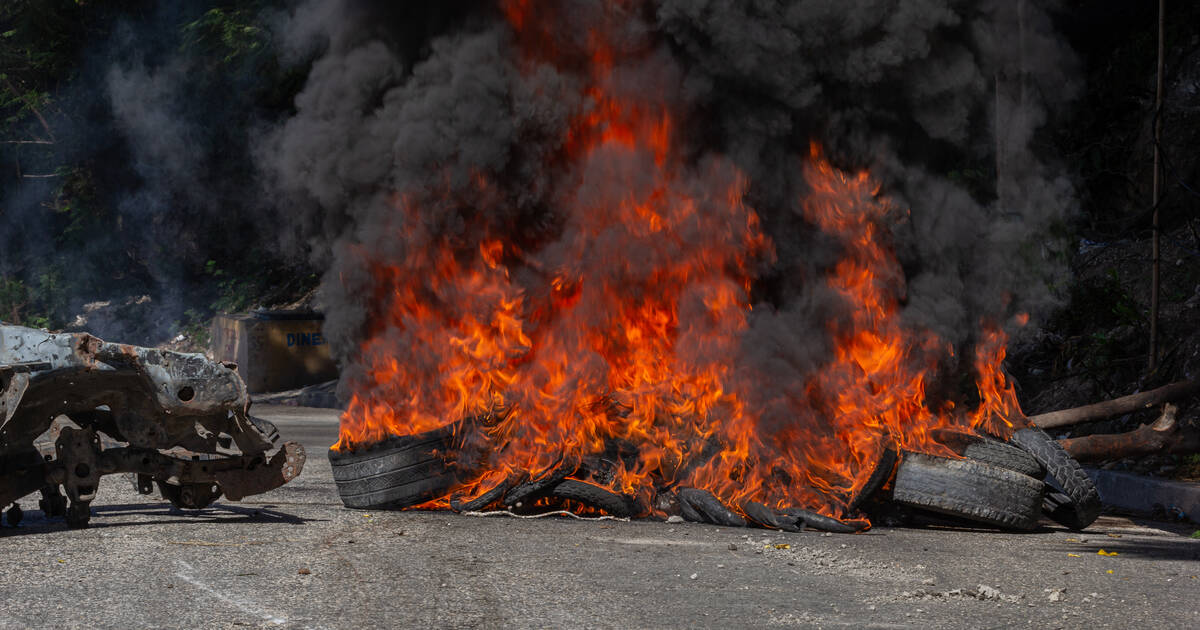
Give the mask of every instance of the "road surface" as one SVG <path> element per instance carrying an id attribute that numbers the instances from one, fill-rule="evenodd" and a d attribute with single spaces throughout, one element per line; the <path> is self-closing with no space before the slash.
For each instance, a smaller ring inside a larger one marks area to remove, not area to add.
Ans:
<path id="1" fill-rule="evenodd" d="M 74 531 L 41 516 L 34 496 L 25 500 L 26 521 L 0 533 L 0 628 L 362 628 L 366 627 L 669 628 L 721 627 L 880 628 L 1200 628 L 1200 543 L 1178 527 L 1106 516 L 1082 534 L 1048 526 L 1029 534 L 941 529 L 875 529 L 860 535 L 795 534 L 688 524 L 467 517 L 449 513 L 371 512 L 341 507 L 324 452 L 336 438 L 336 411 L 256 405 L 255 413 L 276 422 L 285 439 L 302 441 L 310 456 L 302 476 L 282 489 L 238 503 L 222 501 L 200 513 L 175 513 L 158 496 L 140 496 L 119 476 L 104 478 L 89 529 Z"/>

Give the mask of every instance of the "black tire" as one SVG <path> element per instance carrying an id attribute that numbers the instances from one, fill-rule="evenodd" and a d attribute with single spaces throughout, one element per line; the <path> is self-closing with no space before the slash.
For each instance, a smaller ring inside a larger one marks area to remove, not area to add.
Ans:
<path id="1" fill-rule="evenodd" d="M 989 438 L 981 438 L 969 443 L 963 451 L 965 457 L 1011 470 L 1039 480 L 1045 479 L 1046 469 L 1031 455 L 1018 447 L 1001 441 Z"/>
<path id="2" fill-rule="evenodd" d="M 612 492 L 606 489 L 587 482 L 571 479 L 564 479 L 556 484 L 550 491 L 549 495 L 560 499 L 577 501 L 601 510 L 614 517 L 625 518 L 635 515 L 636 505 L 629 497 Z"/>
<path id="3" fill-rule="evenodd" d="M 1046 469 L 1049 478 L 1062 493 L 1050 493 L 1044 505 L 1044 510 L 1051 519 L 1072 529 L 1081 530 L 1093 523 L 1098 516 L 1102 506 L 1098 491 L 1090 478 L 1078 463 L 1058 443 L 1039 428 L 1031 427 L 1015 431 L 1010 441 L 1031 455 Z"/>
<path id="4" fill-rule="evenodd" d="M 790 525 L 792 529 L 798 531 L 798 529 L 795 524 L 782 521 L 779 516 L 775 511 L 758 502 L 748 501 L 742 504 L 742 510 L 749 520 L 765 528 L 772 529 L 783 529 Z"/>
<path id="5" fill-rule="evenodd" d="M 959 455 L 1019 472 L 1039 480 L 1044 478 L 1045 470 L 1038 461 L 1021 448 L 994 438 L 978 435 L 962 429 L 950 428 L 940 428 L 932 431 L 933 439 L 951 449 Z"/>
<path id="6" fill-rule="evenodd" d="M 508 479 L 504 480 L 495 486 L 474 499 L 464 502 L 461 493 L 455 493 L 450 499 L 450 506 L 453 511 L 458 512 L 469 512 L 481 510 L 501 500 L 504 495 L 513 485 L 513 481 L 511 477 Z"/>
<path id="7" fill-rule="evenodd" d="M 458 424 L 439 429 L 411 436 L 393 437 L 366 448 L 342 452 L 331 449 L 328 454 L 334 478 L 344 505 L 349 508 L 368 508 L 401 509 L 429 501 L 445 495 L 459 480 L 453 460 L 455 434 Z"/>
<path id="8" fill-rule="evenodd" d="M 862 519 L 845 521 L 827 516 L 808 510 L 797 508 L 787 508 L 784 512 L 788 515 L 796 518 L 807 527 L 821 531 L 844 534 L 855 533 L 865 530 L 869 525 L 869 521 Z"/>
<path id="9" fill-rule="evenodd" d="M 850 513 L 856 510 L 879 490 L 891 476 L 897 462 L 897 452 L 891 448 L 884 448 L 876 465 L 868 479 L 855 495 L 848 500 L 845 512 Z"/>
<path id="10" fill-rule="evenodd" d="M 905 453 L 898 467 L 893 490 L 893 499 L 899 503 L 1000 527 L 1027 530 L 1035 527 L 1040 513 L 1045 486 L 1041 481 L 1002 467 L 966 459 L 960 460 L 914 453 Z"/>
<path id="11" fill-rule="evenodd" d="M 711 493 L 705 490 L 690 488 L 680 488 L 677 493 L 680 501 L 689 504 L 693 511 L 703 515 L 705 522 L 728 527 L 747 527 L 747 522 L 743 517 L 731 511 Z"/>
<path id="12" fill-rule="evenodd" d="M 503 499 L 503 504 L 509 508 L 519 507 L 526 502 L 532 502 L 549 494 L 553 488 L 570 475 L 575 473 L 578 468 L 577 460 L 572 464 L 564 464 L 562 455 L 558 461 L 550 468 L 549 472 L 540 478 L 522 483 L 507 491 Z"/>

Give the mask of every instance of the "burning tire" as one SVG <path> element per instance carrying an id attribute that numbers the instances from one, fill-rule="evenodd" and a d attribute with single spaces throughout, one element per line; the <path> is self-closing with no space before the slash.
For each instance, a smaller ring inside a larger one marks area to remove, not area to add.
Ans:
<path id="1" fill-rule="evenodd" d="M 587 482 L 571 479 L 565 479 L 554 486 L 548 495 L 561 499 L 577 501 L 601 510 L 609 515 L 621 518 L 633 516 L 637 513 L 637 507 L 630 497 L 621 495 Z"/>
<path id="2" fill-rule="evenodd" d="M 1020 448 L 998 440 L 989 438 L 979 438 L 967 445 L 963 452 L 964 456 L 973 460 L 990 464 L 1011 470 L 1039 480 L 1044 479 L 1046 471 L 1036 459 Z"/>
<path id="3" fill-rule="evenodd" d="M 896 473 L 893 496 L 898 503 L 1005 528 L 1027 530 L 1035 527 L 1041 510 L 1044 492 L 1043 482 L 1023 474 L 992 464 L 968 459 L 960 460 L 914 453 L 905 453 Z"/>
<path id="4" fill-rule="evenodd" d="M 889 448 L 884 448 L 881 452 L 875 467 L 867 480 L 854 496 L 847 502 L 847 512 L 852 513 L 873 497 L 884 485 L 890 478 L 895 467 L 898 455 L 896 450 Z"/>
<path id="5" fill-rule="evenodd" d="M 457 471 L 452 458 L 456 442 L 454 438 L 458 425 L 451 425 L 443 428 L 411 436 L 393 437 L 366 448 L 342 452 L 331 449 L 328 454 L 334 478 L 344 505 L 350 508 L 405 508 L 444 496 L 458 480 Z"/>
<path id="6" fill-rule="evenodd" d="M 1046 472 L 1042 465 L 1031 455 L 1017 446 L 994 438 L 977 435 L 960 429 L 941 428 L 933 430 L 932 435 L 936 441 L 950 448 L 960 456 L 1012 470 L 1039 480 L 1044 479 Z"/>
<path id="7" fill-rule="evenodd" d="M 1016 431 L 1013 435 L 1011 441 L 1029 454 L 1044 466 L 1048 473 L 1050 483 L 1062 492 L 1051 492 L 1045 499 L 1044 510 L 1051 519 L 1072 529 L 1084 529 L 1098 518 L 1101 507 L 1100 497 L 1094 484 L 1079 464 L 1058 443 L 1039 428 L 1031 427 Z"/>

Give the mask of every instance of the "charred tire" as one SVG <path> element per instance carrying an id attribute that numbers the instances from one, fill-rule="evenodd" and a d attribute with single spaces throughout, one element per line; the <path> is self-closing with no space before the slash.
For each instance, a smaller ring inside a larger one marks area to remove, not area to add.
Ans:
<path id="1" fill-rule="evenodd" d="M 930 432 L 933 439 L 951 449 L 959 455 L 1012 470 L 1037 479 L 1043 479 L 1046 471 L 1036 459 L 1019 447 L 991 437 L 984 436 L 959 428 L 939 428 Z"/>
<path id="2" fill-rule="evenodd" d="M 863 519 L 857 519 L 845 521 L 824 515 L 808 510 L 796 508 L 787 508 L 784 513 L 795 518 L 801 523 L 810 528 L 826 532 L 848 534 L 863 531 L 869 527 L 870 521 Z"/>
<path id="3" fill-rule="evenodd" d="M 1005 468 L 1039 480 L 1044 479 L 1046 471 L 1038 460 L 1022 449 L 1016 446 L 990 438 L 981 438 L 968 444 L 962 454 L 967 458 Z"/>
<path id="4" fill-rule="evenodd" d="M 681 503 L 685 503 L 692 507 L 691 514 L 699 514 L 704 519 L 698 522 L 706 522 L 718 525 L 732 527 L 744 527 L 748 524 L 743 517 L 731 511 L 709 491 L 693 488 L 682 488 L 678 490 L 677 495 Z M 684 513 L 686 519 L 689 513 Z"/>
<path id="5" fill-rule="evenodd" d="M 453 451 L 455 424 L 441 429 L 409 436 L 393 437 L 366 448 L 342 452 L 331 449 L 328 454 L 334 478 L 344 505 L 350 508 L 405 508 L 444 496 L 457 481 L 456 468 L 448 459 Z"/>
<path id="6" fill-rule="evenodd" d="M 781 519 L 779 515 L 773 510 L 760 503 L 751 501 L 748 501 L 742 504 L 742 512 L 753 522 L 763 527 L 771 529 L 784 529 L 788 531 L 799 531 L 794 522 L 790 522 L 790 519 Z"/>
<path id="7" fill-rule="evenodd" d="M 1072 529 L 1081 530 L 1093 523 L 1098 516 L 1101 508 L 1099 493 L 1094 484 L 1079 464 L 1058 443 L 1039 428 L 1031 427 L 1014 432 L 1011 441 L 1031 455 L 1044 466 L 1052 482 L 1060 489 L 1062 493 L 1050 493 L 1044 505 L 1044 510 L 1051 519 Z"/>
<path id="8" fill-rule="evenodd" d="M 1000 527 L 1024 530 L 1035 528 L 1041 509 L 1045 485 L 1041 481 L 1005 468 L 968 459 L 960 460 L 914 453 L 905 453 L 898 468 L 894 484 L 893 497 L 899 503 Z"/>
<path id="9" fill-rule="evenodd" d="M 879 490 L 891 476 L 897 462 L 897 452 L 891 448 L 885 448 L 881 453 L 878 462 L 865 483 L 847 503 L 846 512 L 852 512 L 858 509 L 862 504 Z"/>
<path id="10" fill-rule="evenodd" d="M 556 484 L 550 491 L 549 495 L 560 499 L 577 501 L 598 509 L 612 516 L 624 518 L 633 516 L 636 510 L 634 502 L 627 496 L 615 493 L 590 483 L 572 479 L 564 479 Z"/>
<path id="11" fill-rule="evenodd" d="M 451 509 L 457 512 L 470 512 L 484 509 L 496 502 L 501 500 L 504 495 L 513 485 L 511 479 L 506 479 L 494 487 L 475 498 L 464 502 L 461 494 L 455 493 L 450 499 L 450 505 Z"/>

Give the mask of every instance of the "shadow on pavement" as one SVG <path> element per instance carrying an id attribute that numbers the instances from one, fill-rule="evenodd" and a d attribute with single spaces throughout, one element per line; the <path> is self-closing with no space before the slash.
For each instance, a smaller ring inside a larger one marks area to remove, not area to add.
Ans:
<path id="1" fill-rule="evenodd" d="M 328 519 L 304 518 L 288 513 L 261 507 L 243 507 L 216 503 L 201 510 L 180 510 L 167 503 L 146 503 L 142 504 L 110 504 L 92 507 L 92 518 L 88 529 L 100 529 L 116 527 L 141 527 L 153 525 L 208 523 L 231 524 L 258 523 L 273 523 L 297 526 L 313 522 L 323 522 Z M 18 527 L 5 526 L 0 531 L 0 537 L 18 536 L 48 533 L 67 529 L 64 518 L 47 519 L 41 511 L 31 510 L 25 513 L 25 517 Z M 161 517 L 156 519 L 113 522 L 105 517 L 136 516 Z"/>
<path id="2" fill-rule="evenodd" d="M 1192 540 L 1187 538 L 1147 540 L 1105 539 L 1101 541 L 1090 538 L 1085 543 L 1066 543 L 1049 548 L 1052 552 L 1058 551 L 1086 556 L 1117 554 L 1113 559 L 1118 561 L 1122 558 L 1133 558 L 1157 560 L 1189 561 L 1200 560 L 1200 540 Z M 1106 554 L 1099 554 L 1102 549 Z"/>

